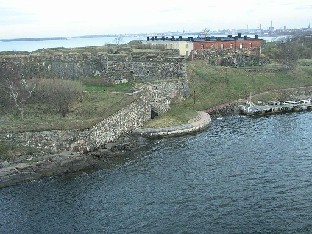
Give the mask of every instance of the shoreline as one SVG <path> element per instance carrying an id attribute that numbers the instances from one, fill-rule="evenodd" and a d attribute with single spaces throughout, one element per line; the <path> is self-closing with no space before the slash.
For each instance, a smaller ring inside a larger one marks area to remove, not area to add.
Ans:
<path id="1" fill-rule="evenodd" d="M 117 156 L 122 156 L 137 149 L 138 150 L 144 147 L 148 147 L 148 143 L 146 143 L 146 139 L 151 138 L 158 138 L 176 136 L 188 134 L 200 131 L 206 128 L 211 121 L 211 116 L 221 116 L 231 114 L 236 114 L 238 105 L 247 99 L 243 99 L 223 104 L 198 112 L 198 116 L 191 120 L 186 124 L 178 125 L 165 128 L 141 128 L 136 130 L 129 136 L 123 136 L 115 142 L 106 144 L 104 149 L 100 149 L 87 154 L 81 154 L 69 151 L 56 154 L 44 155 L 37 156 L 38 161 L 28 160 L 33 156 L 29 155 L 24 156 L 24 160 L 20 162 L 0 162 L 0 189 L 5 187 L 14 185 L 29 181 L 51 176 L 60 176 L 65 174 L 88 170 L 95 170 L 100 168 L 103 163 L 103 159 L 113 158 Z M 253 95 L 254 98 L 258 97 L 259 99 L 271 92 L 277 92 L 281 95 L 293 98 L 296 97 L 304 98 L 312 95 L 312 86 L 307 87 L 302 87 L 277 90 L 273 90 Z M 301 90 L 309 91 L 307 93 Z"/>
<path id="2" fill-rule="evenodd" d="M 141 149 L 148 146 L 147 138 L 173 136 L 177 136 L 196 132 L 206 128 L 210 124 L 211 120 L 210 115 L 203 111 L 199 111 L 197 117 L 189 121 L 189 123 L 168 128 L 154 128 L 156 129 L 146 128 L 138 129 L 129 136 L 125 136 L 113 143 L 106 144 L 105 148 L 86 154 L 80 154 L 76 152 L 68 151 L 55 154 L 40 155 L 38 156 L 30 155 L 22 156 L 22 160 L 18 162 L 4 162 L 0 163 L 0 189 L 6 187 L 16 185 L 34 180 L 37 180 L 45 177 L 58 176 L 75 172 L 100 169 L 103 163 L 108 163 L 106 159 L 110 159 L 115 157 L 122 156 L 130 152 Z"/>

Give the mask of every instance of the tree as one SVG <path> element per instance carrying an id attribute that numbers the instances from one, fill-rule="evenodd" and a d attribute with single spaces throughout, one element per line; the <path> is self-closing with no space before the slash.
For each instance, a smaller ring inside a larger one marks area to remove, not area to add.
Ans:
<path id="1" fill-rule="evenodd" d="M 20 72 L 20 70 L 16 64 L 11 64 L 5 62 L 1 64 L 0 72 L 1 88 L 6 95 L 4 98 L 8 97 L 18 111 L 22 119 L 24 118 L 24 111 L 26 102 L 31 98 L 36 87 L 36 83 L 32 80 L 25 80 Z M 8 104 L 4 99 L 2 99 L 2 104 Z"/>
<path id="2" fill-rule="evenodd" d="M 121 35 L 117 36 L 114 40 L 115 43 L 118 47 L 121 43 L 122 45 L 123 40 L 123 36 Z"/>
<path id="3" fill-rule="evenodd" d="M 9 95 L 12 99 L 14 102 L 15 107 L 19 110 L 22 120 L 24 117 L 24 111 L 26 101 L 31 98 L 34 91 L 36 87 L 36 83 L 33 83 L 24 79 L 18 80 L 10 80 L 8 77 L 6 81 L 6 87 L 7 85 Z"/>
<path id="4" fill-rule="evenodd" d="M 265 43 L 264 48 L 264 52 L 270 59 L 274 59 L 280 62 L 288 67 L 293 67 L 296 63 L 298 59 L 311 59 L 312 57 L 312 39 L 311 35 L 298 35 L 291 37 L 287 38 L 283 41 Z"/>
<path id="5" fill-rule="evenodd" d="M 38 83 L 38 87 L 35 94 L 35 97 L 40 104 L 45 104 L 49 109 L 53 109 L 58 113 L 60 113 L 64 118 L 70 109 L 70 105 L 77 101 L 81 98 L 83 89 L 81 82 L 77 81 L 70 80 L 54 79 L 40 79 Z"/>
<path id="6" fill-rule="evenodd" d="M 296 43 L 290 39 L 289 39 L 280 44 L 281 60 L 283 63 L 285 65 L 292 68 L 299 58 L 298 50 L 297 46 L 298 47 L 297 43 Z"/>

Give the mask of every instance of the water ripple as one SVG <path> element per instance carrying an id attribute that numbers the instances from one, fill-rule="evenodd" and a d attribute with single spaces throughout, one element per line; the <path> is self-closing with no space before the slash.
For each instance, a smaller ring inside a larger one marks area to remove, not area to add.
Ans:
<path id="1" fill-rule="evenodd" d="M 136 152 L 124 159 L 118 159 L 103 169 L 93 173 L 50 178 L 0 190 L 0 233 L 153 233 L 312 233 L 312 205 L 312 146 L 310 142 L 312 138 L 311 113 L 299 113 L 301 114 L 282 115 L 259 118 L 226 117 L 219 121 L 213 121 L 207 130 L 198 134 L 154 141 L 149 150 Z"/>

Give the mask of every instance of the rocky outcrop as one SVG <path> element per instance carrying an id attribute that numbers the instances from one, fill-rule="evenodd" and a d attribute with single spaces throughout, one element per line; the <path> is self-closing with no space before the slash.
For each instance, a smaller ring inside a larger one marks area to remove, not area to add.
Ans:
<path id="1" fill-rule="evenodd" d="M 205 111 L 211 115 L 214 116 L 221 116 L 234 114 L 239 112 L 238 111 L 239 102 L 235 101 L 236 102 L 226 103 L 219 105 L 213 107 L 206 110 Z"/>
<path id="2" fill-rule="evenodd" d="M 9 186 L 20 183 L 37 179 L 44 177 L 63 174 L 81 170 L 93 165 L 92 158 L 90 158 L 85 155 L 76 154 L 71 152 L 65 152 L 58 154 L 41 156 L 39 160 L 34 162 L 30 155 L 24 162 L 16 163 L 11 163 L 0 169 L 0 188 Z"/>
<path id="3" fill-rule="evenodd" d="M 105 148 L 99 150 L 88 154 L 80 154 L 76 152 L 66 151 L 60 153 L 54 154 L 25 155 L 20 157 L 19 159 L 13 162 L 9 162 L 5 161 L 0 163 L 0 188 L 10 186 L 24 182 L 35 180 L 45 177 L 55 176 L 82 171 L 93 171 L 99 169 L 108 167 L 111 165 L 115 165 L 118 160 L 126 153 L 130 151 L 139 150 L 147 146 L 148 142 L 146 140 L 136 137 L 126 136 L 119 139 L 116 142 L 107 144 Z"/>
<path id="4" fill-rule="evenodd" d="M 193 51 L 193 59 L 198 60 L 202 60 L 206 61 L 210 64 L 215 65 L 238 67 L 260 66 L 271 63 L 267 58 L 260 56 L 260 51 L 256 48 L 253 49 L 227 49 L 221 50 L 211 49 L 207 49 L 197 50 Z"/>

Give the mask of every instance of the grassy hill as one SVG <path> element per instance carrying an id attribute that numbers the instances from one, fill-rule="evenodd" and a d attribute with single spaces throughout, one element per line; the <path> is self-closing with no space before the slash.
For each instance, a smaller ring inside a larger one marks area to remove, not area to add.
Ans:
<path id="1" fill-rule="evenodd" d="M 195 111 L 207 109 L 214 106 L 243 98 L 247 98 L 250 94 L 255 94 L 270 91 L 288 88 L 292 88 L 306 86 L 312 86 L 312 60 L 306 59 L 299 60 L 293 70 L 276 71 L 277 65 L 269 65 L 266 67 L 260 67 L 254 71 L 243 68 L 232 68 L 208 65 L 203 61 L 193 61 L 188 63 L 188 76 L 192 95 L 184 102 L 175 104 L 169 112 L 146 124 L 149 127 L 159 127 L 184 123 L 196 115 Z M 194 100 L 194 90 L 195 92 L 195 103 Z M 274 97 L 274 93 L 271 93 L 272 97 Z"/>

